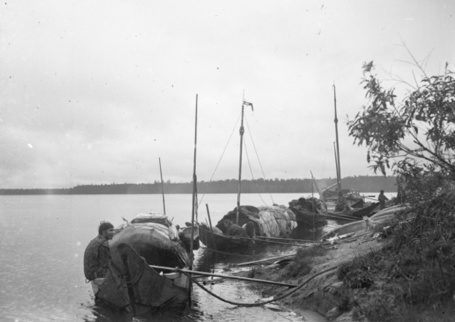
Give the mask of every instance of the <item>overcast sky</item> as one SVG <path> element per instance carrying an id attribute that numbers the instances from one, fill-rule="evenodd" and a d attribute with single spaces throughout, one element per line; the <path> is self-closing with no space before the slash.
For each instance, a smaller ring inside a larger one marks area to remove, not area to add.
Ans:
<path id="1" fill-rule="evenodd" d="M 392 75 L 409 80 L 418 73 L 403 43 L 419 61 L 423 61 L 428 74 L 442 73 L 446 62 L 455 64 L 455 1 L 263 1 L 114 1 L 6 1 L 0 7 L 0 188 L 59 188 L 85 184 L 124 183 L 146 183 L 160 180 L 159 161 L 161 157 L 164 181 L 187 182 L 192 181 L 196 98 L 198 93 L 197 175 L 200 181 L 238 178 L 239 119 L 243 98 L 254 104 L 254 110 L 245 108 L 246 150 L 243 159 L 243 178 L 251 180 L 250 163 L 254 178 L 309 178 L 312 172 L 316 178 L 336 177 L 333 148 L 335 138 L 332 85 L 336 85 L 341 155 L 342 176 L 373 175 L 366 162 L 366 149 L 353 145 L 353 138 L 348 136 L 346 121 L 353 118 L 366 102 L 361 82 L 363 62 L 374 60 L 380 77 L 391 79 L 385 86 L 401 85 Z"/>

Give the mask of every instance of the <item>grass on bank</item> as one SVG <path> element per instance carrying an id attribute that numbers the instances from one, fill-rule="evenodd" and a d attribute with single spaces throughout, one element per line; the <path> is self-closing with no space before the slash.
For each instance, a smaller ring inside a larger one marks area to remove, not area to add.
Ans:
<path id="1" fill-rule="evenodd" d="M 428 201 L 423 201 L 413 207 L 412 211 L 416 214 L 415 220 L 395 225 L 392 230 L 391 242 L 387 248 L 355 259 L 352 263 L 346 264 L 339 269 L 338 276 L 343 283 L 343 288 L 339 290 L 338 307 L 341 312 L 354 309 L 354 317 L 358 319 L 365 317 L 372 321 L 453 321 L 455 317 L 454 301 L 455 287 L 455 194 L 448 191 Z"/>
<path id="2" fill-rule="evenodd" d="M 297 252 L 294 259 L 290 264 L 286 266 L 283 273 L 283 277 L 288 278 L 295 278 L 299 276 L 305 276 L 311 271 L 312 267 L 310 264 L 314 257 L 325 255 L 324 254 L 328 251 L 318 244 L 305 248 L 300 248 Z"/>

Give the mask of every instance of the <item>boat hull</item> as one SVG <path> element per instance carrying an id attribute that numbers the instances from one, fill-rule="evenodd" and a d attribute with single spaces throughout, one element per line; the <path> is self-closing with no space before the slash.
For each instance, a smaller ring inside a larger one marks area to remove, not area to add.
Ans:
<path id="1" fill-rule="evenodd" d="M 283 206 L 261 207 L 257 208 L 252 206 L 241 206 L 237 225 L 242 226 L 250 223 L 254 224 L 255 236 L 260 237 L 288 237 L 297 226 L 295 214 L 289 209 Z M 237 215 L 236 208 L 223 217 L 214 227 L 210 227 L 205 224 L 199 225 L 199 237 L 201 242 L 208 248 L 219 251 L 235 251 L 239 252 L 262 247 L 268 244 L 266 240 L 253 237 L 235 236 L 226 235 L 226 230 L 223 223 L 226 218 L 236 223 L 237 219 Z"/>
<path id="2" fill-rule="evenodd" d="M 360 219 L 364 217 L 369 217 L 373 215 L 375 210 L 379 206 L 379 202 L 375 203 L 372 203 L 362 208 L 357 208 L 349 211 L 335 212 L 328 212 L 331 216 L 336 218 L 338 215 L 342 220 L 342 216 L 346 216 L 358 218 Z"/>
<path id="3" fill-rule="evenodd" d="M 148 311 L 160 308 L 184 308 L 188 302 L 190 293 L 190 278 L 182 273 L 168 273 L 151 268 L 149 265 L 154 265 L 174 268 L 176 267 L 187 268 L 189 263 L 189 255 L 183 247 L 173 226 L 166 225 L 154 222 L 131 223 L 120 230 L 109 243 L 111 256 L 110 267 L 104 281 L 96 295 L 97 299 L 117 309 L 136 314 L 141 314 Z"/>
<path id="4" fill-rule="evenodd" d="M 255 239 L 236 236 L 230 236 L 218 233 L 211 230 L 205 225 L 201 225 L 199 228 L 199 233 L 200 241 L 208 248 L 213 250 L 222 251 L 248 250 L 256 246 Z"/>
<path id="5" fill-rule="evenodd" d="M 184 308 L 189 298 L 189 281 L 188 277 L 182 274 L 169 278 L 159 273 L 148 265 L 143 258 L 138 255 L 136 251 L 126 244 L 121 244 L 113 251 L 113 255 L 119 260 L 116 264 L 111 266 L 103 284 L 100 287 L 96 297 L 114 308 L 135 314 L 142 314 L 148 311 L 159 308 Z"/>
<path id="6" fill-rule="evenodd" d="M 352 233 L 357 233 L 364 232 L 368 230 L 370 224 L 382 224 L 390 222 L 395 218 L 398 213 L 409 208 L 406 204 L 404 205 L 399 205 L 387 208 L 378 212 L 369 218 L 370 222 L 366 220 L 361 220 L 346 224 L 336 228 L 321 237 L 322 240 L 327 240 L 327 239 Z"/>

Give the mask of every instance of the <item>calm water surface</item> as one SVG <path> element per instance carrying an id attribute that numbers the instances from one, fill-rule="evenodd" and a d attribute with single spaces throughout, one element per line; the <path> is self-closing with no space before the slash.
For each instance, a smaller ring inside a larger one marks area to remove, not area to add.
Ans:
<path id="1" fill-rule="evenodd" d="M 85 283 L 83 272 L 83 256 L 86 245 L 97 235 L 97 228 L 100 221 L 107 220 L 118 226 L 123 222 L 122 217 L 130 219 L 138 213 L 149 212 L 162 212 L 162 195 L 81 195 L 67 196 L 49 195 L 47 196 L 0 196 L 0 225 L 2 232 L 0 236 L 0 321 L 7 321 L 171 321 L 259 321 L 302 321 L 302 319 L 288 312 L 275 312 L 265 308 L 239 308 L 223 302 L 209 295 L 198 287 L 194 286 L 192 308 L 184 312 L 164 312 L 139 319 L 120 315 L 105 308 L 95 306 L 90 285 Z M 236 201 L 236 194 L 212 194 L 203 196 L 199 213 L 199 222 L 207 219 L 206 204 L 209 205 L 212 222 L 216 222 L 225 214 L 234 208 Z M 232 301 L 250 303 L 262 297 L 247 288 L 243 282 L 230 280 L 208 286 L 211 291 Z M 187 221 L 191 221 L 191 195 L 166 195 L 166 211 L 175 224 L 183 225 Z M 223 268 L 233 262 L 244 262 L 259 258 L 225 258 L 221 257 L 213 258 L 213 254 L 202 248 L 196 252 L 195 269 L 209 271 L 213 269 L 223 272 Z M 252 194 L 244 194 L 242 198 L 242 204 L 260 205 L 276 203 L 286 205 L 292 200 L 309 194 L 277 194 L 260 197 Z M 295 249 L 271 248 L 265 256 L 275 256 L 295 251 Z"/>

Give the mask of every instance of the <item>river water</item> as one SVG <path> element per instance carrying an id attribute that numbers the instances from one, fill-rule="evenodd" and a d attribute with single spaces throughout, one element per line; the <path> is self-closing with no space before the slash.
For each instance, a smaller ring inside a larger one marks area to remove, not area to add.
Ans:
<path id="1" fill-rule="evenodd" d="M 140 212 L 163 212 L 162 195 L 40 195 L 38 196 L 0 196 L 0 227 L 2 231 L 0 238 L 0 321 L 97 321 L 235 321 L 309 321 L 290 312 L 281 312 L 262 307 L 252 308 L 241 308 L 221 301 L 194 285 L 191 308 L 183 312 L 161 312 L 140 319 L 120 314 L 104 307 L 98 307 L 94 303 L 90 284 L 85 283 L 83 272 L 83 256 L 86 245 L 97 235 L 97 229 L 100 221 L 107 220 L 117 226 L 123 223 L 122 217 L 130 219 Z M 203 247 L 196 251 L 194 268 L 199 270 L 230 274 L 224 271 L 228 265 L 234 262 L 244 262 L 258 259 L 265 256 L 276 256 L 296 251 L 294 249 L 282 246 L 268 249 L 265 254 L 251 258 L 214 255 Z M 225 214 L 234 208 L 236 201 L 236 194 L 208 194 L 200 197 L 199 221 L 205 221 L 207 217 L 206 204 L 209 208 L 212 222 L 217 222 Z M 241 281 L 226 280 L 206 286 L 213 292 L 231 301 L 251 303 L 261 298 L 260 294 L 255 293 Z M 166 212 L 175 224 L 183 225 L 187 221 L 191 221 L 191 195 L 165 195 Z M 262 195 L 244 194 L 242 198 L 242 204 L 259 205 L 276 203 L 286 205 L 292 200 L 309 194 L 284 194 Z"/>

